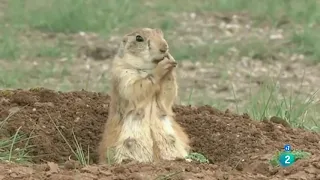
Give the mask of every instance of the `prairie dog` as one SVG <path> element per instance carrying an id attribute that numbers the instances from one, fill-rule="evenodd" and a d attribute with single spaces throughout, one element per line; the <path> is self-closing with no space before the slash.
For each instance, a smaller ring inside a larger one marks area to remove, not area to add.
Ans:
<path id="1" fill-rule="evenodd" d="M 111 73 L 112 88 L 110 93 L 111 99 L 109 110 L 109 114 L 98 150 L 99 158 L 99 163 L 106 163 L 108 159 L 115 163 L 120 163 L 126 159 L 131 159 L 140 162 L 150 162 L 163 159 L 171 160 L 177 158 L 184 158 L 189 153 L 189 139 L 186 133 L 174 119 L 174 115 L 172 108 L 174 101 L 177 96 L 177 87 L 175 71 L 176 63 L 174 59 L 170 54 L 168 44 L 164 38 L 163 32 L 159 29 L 143 28 L 134 31 L 128 34 L 123 37 L 117 54 L 114 59 L 112 64 Z"/>

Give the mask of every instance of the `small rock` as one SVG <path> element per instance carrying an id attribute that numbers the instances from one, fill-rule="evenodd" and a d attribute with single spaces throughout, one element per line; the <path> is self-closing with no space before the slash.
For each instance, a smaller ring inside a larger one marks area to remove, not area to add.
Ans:
<path id="1" fill-rule="evenodd" d="M 98 176 L 94 174 L 88 173 L 82 173 L 78 175 L 77 174 L 75 179 L 88 180 L 97 180 L 98 178 Z"/>
<path id="2" fill-rule="evenodd" d="M 11 171 L 10 176 L 16 178 L 20 177 L 18 178 L 26 177 L 30 176 L 33 172 L 33 169 L 32 169 L 28 167 L 15 167 L 11 169 L 10 171 L 10 173 Z"/>
<path id="3" fill-rule="evenodd" d="M 110 170 L 104 170 L 106 171 L 102 170 L 99 169 L 100 174 L 102 174 L 106 176 L 111 176 L 112 174 Z"/>
<path id="4" fill-rule="evenodd" d="M 196 13 L 192 12 L 194 13 L 190 13 L 190 15 L 191 19 L 195 19 L 196 17 Z"/>
<path id="5" fill-rule="evenodd" d="M 136 180 L 144 180 L 145 178 L 139 173 L 134 173 L 127 179 Z"/>
<path id="6" fill-rule="evenodd" d="M 48 175 L 54 174 L 59 172 L 59 168 L 58 164 L 52 162 L 48 162 L 47 164 L 49 167 L 49 171 L 46 172 L 47 176 Z"/>
<path id="7" fill-rule="evenodd" d="M 64 165 L 64 168 L 71 170 L 72 169 L 76 169 L 80 167 L 80 163 L 78 161 L 70 160 L 68 161 L 66 161 Z"/>
<path id="8" fill-rule="evenodd" d="M 203 173 L 196 173 L 194 176 L 201 179 L 205 177 Z"/>
<path id="9" fill-rule="evenodd" d="M 214 170 L 218 169 L 220 167 L 218 165 L 214 164 L 210 166 L 212 167 L 211 168 Z"/>
<path id="10" fill-rule="evenodd" d="M 298 172 L 296 173 L 289 176 L 288 175 L 288 179 L 293 180 L 308 180 L 309 179 L 307 174 L 304 172 Z"/>
<path id="11" fill-rule="evenodd" d="M 113 172 L 118 173 L 120 174 L 125 172 L 125 168 L 123 167 L 115 167 L 113 170 Z"/>
<path id="12" fill-rule="evenodd" d="M 83 168 L 82 167 L 81 172 L 83 172 L 95 174 L 99 174 L 99 168 L 97 167 L 91 166 L 87 166 Z"/>
<path id="13" fill-rule="evenodd" d="M 64 180 L 74 180 L 74 177 L 70 175 L 71 176 L 67 175 L 57 174 L 52 174 L 54 175 L 50 176 L 50 180 L 61 180 L 59 179 Z"/>
<path id="14" fill-rule="evenodd" d="M 242 163 L 240 163 L 234 168 L 239 171 L 243 171 L 243 167 L 244 168 Z"/>
<path id="15" fill-rule="evenodd" d="M 13 107 L 8 110 L 8 111 L 10 114 L 14 114 L 18 112 L 19 110 L 20 112 L 20 108 L 18 107 Z"/>
<path id="16" fill-rule="evenodd" d="M 283 125 L 285 127 L 290 127 L 290 125 L 286 120 L 279 117 L 274 116 L 270 118 L 270 121 L 274 123 Z"/>
<path id="17" fill-rule="evenodd" d="M 312 165 L 318 169 L 320 169 L 320 163 L 318 162 L 313 162 Z"/>
<path id="18" fill-rule="evenodd" d="M 0 104 L 5 104 L 9 103 L 9 99 L 5 98 L 1 98 L 0 100 Z"/>
<path id="19" fill-rule="evenodd" d="M 39 107 L 54 107 L 54 104 L 51 102 L 36 102 L 35 101 L 34 106 Z"/>
<path id="20" fill-rule="evenodd" d="M 283 35 L 281 34 L 273 34 L 268 37 L 272 40 L 274 40 L 283 39 Z"/>
<path id="21" fill-rule="evenodd" d="M 304 169 L 304 171 L 310 174 L 317 174 L 317 172 L 315 168 L 311 167 Z"/>

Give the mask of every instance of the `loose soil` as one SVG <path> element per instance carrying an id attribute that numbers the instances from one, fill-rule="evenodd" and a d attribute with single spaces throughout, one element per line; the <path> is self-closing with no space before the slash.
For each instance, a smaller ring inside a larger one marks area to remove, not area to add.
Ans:
<path id="1" fill-rule="evenodd" d="M 284 122 L 266 120 L 262 122 L 251 120 L 248 115 L 237 115 L 229 111 L 222 112 L 212 107 L 206 106 L 195 107 L 189 106 L 174 106 L 177 121 L 185 128 L 191 139 L 193 151 L 204 154 L 209 160 L 210 164 L 200 164 L 195 162 L 175 161 L 147 164 L 129 162 L 118 165 L 96 165 L 97 159 L 96 150 L 108 113 L 109 96 L 106 94 L 82 91 L 72 92 L 57 92 L 42 88 L 26 90 L 10 90 L 0 91 L 0 119 L 3 120 L 10 116 L 2 125 L 0 138 L 13 136 L 20 126 L 20 132 L 32 136 L 28 143 L 33 146 L 30 150 L 32 162 L 25 165 L 12 164 L 4 163 L 0 164 L 0 179 L 59 179 L 63 180 L 72 179 L 157 179 L 236 179 L 243 180 L 253 179 L 257 180 L 272 179 L 320 179 L 320 135 L 300 129 L 289 128 Z M 282 149 L 284 145 L 289 143 L 295 149 L 306 151 L 312 154 L 308 159 L 298 160 L 293 166 L 286 168 L 272 167 L 269 161 L 274 154 Z M 90 165 L 85 167 L 79 165 L 65 140 L 75 149 L 73 133 L 85 152 L 90 154 Z M 22 147 L 26 144 L 22 143 L 17 147 Z"/>

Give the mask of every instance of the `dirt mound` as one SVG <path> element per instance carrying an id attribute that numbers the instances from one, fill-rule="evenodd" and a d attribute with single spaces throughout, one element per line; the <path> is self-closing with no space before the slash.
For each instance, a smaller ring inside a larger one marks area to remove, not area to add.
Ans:
<path id="1" fill-rule="evenodd" d="M 19 90 L 15 91 L 4 91 L 0 93 L 0 99 L 2 99 L 0 106 L 0 118 L 3 119 L 9 116 L 11 109 L 18 109 L 20 110 L 9 118 L 6 125 L 7 136 L 13 136 L 21 125 L 21 131 L 37 137 L 30 139 L 30 144 L 37 146 L 29 152 L 34 156 L 33 160 L 38 163 L 44 161 L 65 162 L 72 153 L 66 142 L 62 136 L 63 135 L 70 145 L 75 149 L 73 143 L 75 140 L 72 132 L 74 132 L 75 136 L 84 149 L 88 149 L 95 161 L 95 154 L 96 147 L 100 139 L 100 135 L 103 129 L 104 124 L 108 115 L 108 107 L 109 97 L 99 93 L 77 92 L 73 92 L 65 93 L 55 92 L 45 89 L 35 89 L 28 91 Z M 59 133 L 58 128 L 62 134 Z"/>
<path id="2" fill-rule="evenodd" d="M 268 177 L 283 179 L 282 176 L 302 176 L 310 179 L 320 173 L 320 159 L 315 157 L 320 153 L 320 135 L 300 129 L 292 129 L 279 124 L 275 124 L 269 121 L 262 122 L 252 121 L 248 115 L 237 115 L 228 111 L 222 112 L 208 106 L 197 107 L 175 106 L 176 120 L 185 128 L 191 139 L 193 151 L 204 154 L 212 164 L 208 165 L 200 165 L 195 163 L 179 162 L 168 162 L 160 164 L 146 165 L 148 171 L 141 170 L 143 165 L 121 165 L 129 175 L 123 175 L 124 180 L 136 172 L 132 168 L 138 168 L 142 174 L 150 173 L 154 178 L 159 174 L 160 170 L 172 168 L 176 171 L 184 171 L 180 178 L 189 177 L 206 179 L 206 177 L 222 177 L 226 176 L 230 178 L 235 177 L 246 179 L 254 179 Z M 34 163 L 43 163 L 49 161 L 59 163 L 65 163 L 69 158 L 76 159 L 65 140 L 75 149 L 74 142 L 74 136 L 86 152 L 88 148 L 92 163 L 96 163 L 97 157 L 96 151 L 104 125 L 108 115 L 108 109 L 109 97 L 105 94 L 82 91 L 62 93 L 40 88 L 28 90 L 0 91 L 0 120 L 7 119 L 2 128 L 1 136 L 13 136 L 20 126 L 22 132 L 35 137 L 30 139 L 29 144 L 34 146 L 29 153 L 33 156 Z M 269 160 L 276 151 L 282 149 L 285 144 L 291 144 L 292 148 L 306 151 L 312 154 L 309 160 L 300 160 L 295 164 L 303 164 L 303 169 L 297 165 L 286 169 L 272 168 L 269 164 Z M 76 173 L 64 169 L 58 172 L 69 174 Z M 46 170 L 39 170 L 35 169 L 31 172 L 47 173 Z M 189 167 L 196 169 L 191 177 Z M 96 173 L 91 173 L 100 178 L 110 176 L 101 176 Z M 98 165 L 93 168 L 103 168 Z M 148 179 L 145 174 L 142 179 Z M 197 177 L 197 173 L 203 174 Z M 98 174 L 102 172 L 97 170 Z M 294 171 L 298 169 L 302 171 Z"/>
<path id="3" fill-rule="evenodd" d="M 205 154 L 211 162 L 225 162 L 231 166 L 245 161 L 250 162 L 250 158 L 260 155 L 265 155 L 271 152 L 275 152 L 278 150 L 282 150 L 285 144 L 289 144 L 296 149 L 298 149 L 314 153 L 319 153 L 320 149 L 319 145 L 320 135 L 316 133 L 308 132 L 301 129 L 297 129 L 285 128 L 284 126 L 267 121 L 259 122 L 251 120 L 249 116 L 245 114 L 241 116 L 232 113 L 227 110 L 226 112 L 222 112 L 213 108 L 208 106 L 196 107 L 180 107 L 175 108 L 177 119 L 186 129 L 193 143 L 192 145 L 195 151 Z"/>

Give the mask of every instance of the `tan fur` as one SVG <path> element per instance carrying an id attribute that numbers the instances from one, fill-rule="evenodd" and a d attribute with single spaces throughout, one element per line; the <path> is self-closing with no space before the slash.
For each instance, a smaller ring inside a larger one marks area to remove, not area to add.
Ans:
<path id="1" fill-rule="evenodd" d="M 100 164 L 107 162 L 107 151 L 113 151 L 112 157 L 115 163 L 120 163 L 126 159 L 132 159 L 141 162 L 149 162 L 164 159 L 171 160 L 177 158 L 183 158 L 187 155 L 190 148 L 188 136 L 174 119 L 174 115 L 172 108 L 174 102 L 177 96 L 177 87 L 175 72 L 175 60 L 169 53 L 168 45 L 161 30 L 157 29 L 143 28 L 134 31 L 124 36 L 118 53 L 113 62 L 111 73 L 112 81 L 111 103 L 109 109 L 109 117 L 107 121 L 98 152 Z M 143 38 L 142 42 L 136 40 L 138 34 Z M 159 60 L 164 59 L 158 63 L 154 63 L 154 60 Z"/>

